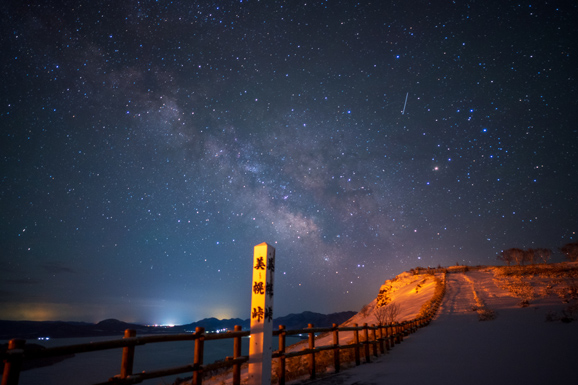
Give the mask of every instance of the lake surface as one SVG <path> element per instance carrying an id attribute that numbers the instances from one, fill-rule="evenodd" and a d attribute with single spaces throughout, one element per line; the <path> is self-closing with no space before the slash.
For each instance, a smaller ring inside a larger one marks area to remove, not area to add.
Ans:
<path id="1" fill-rule="evenodd" d="M 54 365 L 28 370 L 21 372 L 19 385 L 90 385 L 106 381 L 110 378 L 120 373 L 122 348 L 95 352 L 81 353 Z M 134 373 L 176 367 L 193 363 L 194 354 L 194 341 L 182 341 L 178 342 L 171 342 L 155 343 L 137 346 L 135 350 Z M 207 364 L 233 355 L 233 339 L 205 341 L 204 358 L 204 363 Z M 120 338 L 119 337 L 105 337 L 69 338 L 45 340 L 27 340 L 27 343 L 34 343 L 49 347 L 63 346 L 118 339 Z M 182 373 L 182 374 L 153 379 L 141 383 L 147 385 L 172 384 L 177 377 L 183 378 L 190 377 L 193 373 Z M 248 355 L 249 343 L 248 338 L 243 338 L 242 345 L 242 355 Z M 278 349 L 278 339 L 273 337 L 273 350 Z M 298 342 L 298 338 L 288 338 L 287 344 Z"/>

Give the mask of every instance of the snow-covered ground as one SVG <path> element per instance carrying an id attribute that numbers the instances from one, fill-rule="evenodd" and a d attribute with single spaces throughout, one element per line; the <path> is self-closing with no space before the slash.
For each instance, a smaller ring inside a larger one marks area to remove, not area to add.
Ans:
<path id="1" fill-rule="evenodd" d="M 331 369 L 312 382 L 304 378 L 289 382 L 295 384 L 303 383 L 352 385 L 389 384 L 513 384 L 550 384 L 578 382 L 578 265 L 566 263 L 525 269 L 488 267 L 463 271 L 463 267 L 451 269 L 446 279 L 446 294 L 436 318 L 430 325 L 405 338 L 403 343 L 397 345 L 387 354 L 373 359 L 371 363 L 347 369 L 337 374 L 331 374 Z M 413 274 L 408 272 L 386 282 L 380 289 L 380 296 L 345 324 L 377 324 L 373 310 L 377 302 L 382 300 L 399 305 L 401 309 L 398 321 L 415 317 L 424 303 L 434 295 L 435 282 L 431 274 Z M 221 377 L 203 382 L 210 384 L 229 384 L 232 380 Z M 316 341 L 317 347 L 332 343 L 329 337 L 319 337 Z M 351 334 L 340 333 L 340 344 L 352 338 Z M 564 323 L 573 317 L 577 320 Z M 292 349 L 302 349 L 298 345 Z"/>
<path id="2" fill-rule="evenodd" d="M 316 384 L 362 385 L 377 384 L 493 384 L 578 384 L 578 321 L 566 323 L 560 321 L 564 310 L 567 315 L 573 312 L 576 319 L 578 312 L 572 308 L 577 302 L 575 289 L 578 278 L 575 269 L 573 274 L 540 274 L 532 276 L 502 276 L 499 269 L 487 268 L 482 270 L 448 274 L 446 294 L 438 315 L 430 325 L 411 335 L 389 353 L 367 364 L 356 367 L 314 382 Z M 522 297 L 514 295 L 520 287 L 527 288 Z M 528 299 L 529 305 L 521 307 L 522 299 Z M 509 283 L 512 290 L 505 290 Z M 529 299 L 523 296 L 530 292 Z"/>

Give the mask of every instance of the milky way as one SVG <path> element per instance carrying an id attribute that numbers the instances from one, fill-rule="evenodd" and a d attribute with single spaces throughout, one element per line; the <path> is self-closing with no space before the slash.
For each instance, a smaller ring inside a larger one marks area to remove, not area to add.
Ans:
<path id="1" fill-rule="evenodd" d="M 276 248 L 275 316 L 310 310 L 324 313 L 357 309 L 374 298 L 382 281 L 412 267 L 463 264 L 495 264 L 497 252 L 510 247 L 558 247 L 575 240 L 578 223 L 577 183 L 578 147 L 576 92 L 578 9 L 572 2 L 436 1 L 427 2 L 273 1 L 200 2 L 174 1 L 78 2 L 8 1 L 2 3 L 0 112 L 1 150 L 0 224 L 1 228 L 0 319 L 59 319 L 93 321 L 110 318 L 149 323 L 186 323 L 208 316 L 249 318 L 253 246 L 265 241 Z"/>

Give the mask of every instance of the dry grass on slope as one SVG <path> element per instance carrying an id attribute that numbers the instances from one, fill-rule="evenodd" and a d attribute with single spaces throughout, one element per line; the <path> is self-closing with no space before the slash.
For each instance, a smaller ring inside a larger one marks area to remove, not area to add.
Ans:
<path id="1" fill-rule="evenodd" d="M 523 307 L 529 306 L 532 301 L 538 298 L 545 298 L 553 295 L 558 297 L 563 303 L 567 303 L 568 307 L 562 311 L 561 315 L 551 314 L 548 320 L 559 320 L 568 321 L 578 318 L 578 263 L 566 263 L 520 266 L 494 267 L 494 281 L 498 287 L 509 292 L 513 296 L 519 298 L 521 301 L 519 305 Z"/>

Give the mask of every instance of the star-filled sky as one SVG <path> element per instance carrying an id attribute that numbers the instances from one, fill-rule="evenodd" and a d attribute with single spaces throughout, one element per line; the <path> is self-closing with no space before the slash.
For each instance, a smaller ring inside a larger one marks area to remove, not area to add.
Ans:
<path id="1" fill-rule="evenodd" d="M 145 323 L 181 324 L 212 316 L 249 318 L 253 246 L 266 241 L 276 248 L 275 317 L 307 310 L 325 313 L 358 309 L 375 297 L 383 281 L 414 267 L 462 264 L 497 264 L 496 254 L 507 247 L 558 247 L 577 240 L 578 214 L 577 48 L 578 6 L 574 1 L 256 1 L 10 1 L 1 2 L 0 169 L 0 319 L 99 321 L 106 318 Z"/>

